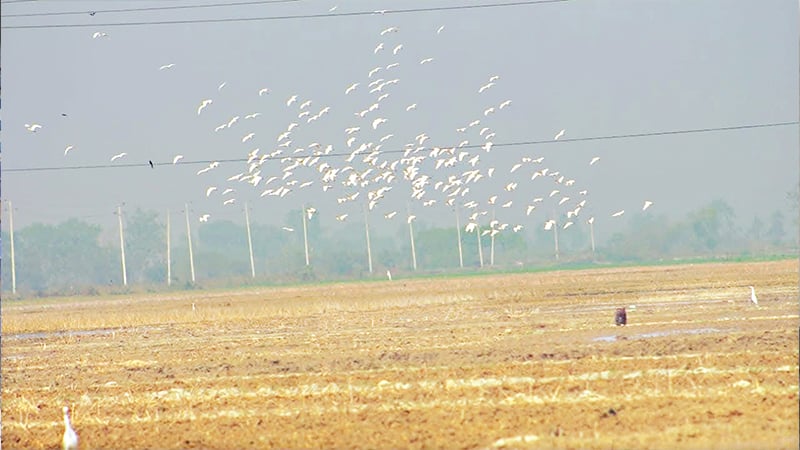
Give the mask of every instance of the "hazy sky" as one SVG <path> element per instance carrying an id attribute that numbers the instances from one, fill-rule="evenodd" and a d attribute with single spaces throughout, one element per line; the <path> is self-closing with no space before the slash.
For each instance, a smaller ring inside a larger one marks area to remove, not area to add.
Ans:
<path id="1" fill-rule="evenodd" d="M 103 10 L 210 4 L 200 1 L 39 1 L 2 3 L 2 197 L 13 201 L 16 227 L 36 221 L 57 222 L 73 216 L 108 225 L 118 204 L 178 214 L 189 201 L 191 216 L 242 221 L 244 201 L 252 207 L 251 220 L 282 225 L 286 212 L 305 203 L 313 204 L 326 224 L 337 224 L 333 217 L 346 213 L 357 221 L 368 192 L 387 183 L 375 182 L 363 187 L 357 202 L 336 202 L 357 189 L 341 185 L 348 175 L 342 173 L 325 193 L 318 164 L 345 167 L 347 155 L 362 143 L 377 143 L 387 134 L 376 164 L 401 159 L 403 147 L 421 133 L 428 135 L 419 172 L 432 177 L 422 200 L 410 200 L 411 189 L 397 165 L 398 179 L 369 217 L 379 227 L 388 211 L 400 210 L 395 220 L 404 220 L 408 208 L 424 223 L 448 223 L 452 215 L 434 184 L 473 169 L 466 160 L 480 154 L 477 170 L 496 169 L 459 200 L 480 203 L 474 211 L 493 210 L 486 199 L 496 194 L 495 214 L 503 222 L 537 228 L 555 214 L 565 223 L 567 208 L 586 198 L 579 221 L 595 216 L 600 235 L 621 229 L 648 199 L 655 203 L 648 212 L 679 217 L 719 197 L 731 203 L 743 225 L 787 206 L 785 195 L 798 182 L 798 126 L 571 142 L 552 139 L 563 128 L 567 139 L 798 121 L 798 3 L 774 0 L 575 1 L 507 7 L 215 23 L 151 24 L 165 21 L 330 14 L 365 11 L 494 4 L 501 1 L 356 1 L 301 0 L 291 3 L 111 13 Z M 283 155 L 310 156 L 312 142 L 333 146 L 333 154 L 280 180 L 287 162 L 272 159 L 261 166 L 263 181 L 256 186 L 226 179 L 249 168 L 241 160 L 256 147 L 262 155 L 282 148 Z M 452 147 L 468 139 L 467 156 L 453 167 L 434 168 L 433 147 Z M 265 189 L 296 180 L 287 197 L 259 196 Z M 576 181 L 572 187 L 557 183 L 557 177 L 530 177 L 543 167 Z M 96 14 L 12 17 L 17 14 L 93 10 Z M 15 25 L 90 24 L 85 27 L 15 29 Z M 277 137 L 295 121 L 289 147 L 277 147 Z M 495 148 L 485 152 L 479 130 L 489 126 Z M 102 168 L 14 172 L 24 168 L 97 166 Z M 398 81 L 370 94 L 368 84 L 379 78 Z M 371 106 L 383 92 L 390 95 L 362 119 L 354 114 Z M 361 127 L 352 149 L 346 145 L 348 127 Z M 544 156 L 542 164 L 526 162 L 512 174 L 509 169 L 522 159 Z M 369 167 L 359 155 L 350 164 L 361 173 Z M 545 198 L 528 217 L 525 209 L 537 196 Z M 217 168 L 197 176 L 207 161 L 221 161 Z M 300 104 L 310 99 L 309 115 L 298 119 Z M 306 120 L 326 106 L 331 110 L 310 124 Z M 197 164 L 171 164 L 176 153 Z M 199 116 L 196 110 L 204 98 L 214 100 Z M 241 118 L 229 128 L 213 131 L 236 115 Z M 34 122 L 43 126 L 33 134 L 24 127 Z M 627 215 L 613 220 L 611 214 L 624 208 Z M 495 86 L 478 92 L 496 74 Z M 456 132 L 478 118 L 482 124 Z M 287 108 L 286 100 L 296 94 L 299 100 Z M 503 189 L 510 181 L 518 184 L 513 192 Z M 354 82 L 361 83 L 348 95 L 344 90 Z M 111 156 L 123 152 L 128 155 L 112 163 Z M 502 146 L 531 140 L 540 144 Z M 374 118 L 388 119 L 373 130 Z M 206 198 L 209 185 L 219 189 Z M 389 26 L 399 30 L 380 35 Z M 264 185 L 273 174 L 280 179 Z M 221 196 L 228 186 L 236 192 Z"/>

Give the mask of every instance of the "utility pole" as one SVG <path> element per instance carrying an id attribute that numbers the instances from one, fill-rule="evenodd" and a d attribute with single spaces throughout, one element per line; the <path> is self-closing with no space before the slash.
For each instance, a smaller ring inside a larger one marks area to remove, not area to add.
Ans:
<path id="1" fill-rule="evenodd" d="M 484 267 L 483 254 L 482 249 L 481 236 L 481 232 L 479 224 L 476 228 L 476 232 L 478 249 L 480 268 Z"/>
<path id="2" fill-rule="evenodd" d="M 190 268 L 191 278 L 193 285 L 195 282 L 195 271 L 193 258 L 193 254 L 191 234 L 188 211 L 188 204 L 185 204 L 185 212 L 187 231 L 187 235 L 189 252 Z"/>
<path id="3" fill-rule="evenodd" d="M 494 267 L 495 244 L 495 231 L 494 227 L 489 227 L 491 228 L 490 237 L 490 267 Z M 495 223 L 495 211 L 493 207 L 492 214 L 492 223 Z"/>
<path id="4" fill-rule="evenodd" d="M 117 211 L 119 227 L 120 242 L 121 260 L 122 269 L 123 285 L 127 286 L 126 260 L 125 256 L 124 247 L 124 239 L 122 218 L 121 205 L 118 205 L 118 209 Z"/>
<path id="5" fill-rule="evenodd" d="M 463 253 L 461 239 L 460 223 L 459 219 L 458 208 L 458 204 L 456 201 L 455 206 L 455 212 L 456 224 L 458 243 L 458 248 L 460 268 L 464 269 L 463 268 Z"/>
<path id="6" fill-rule="evenodd" d="M 412 219 L 409 219 L 408 222 L 410 238 L 411 245 L 412 261 L 412 267 L 415 272 L 417 269 L 417 261 L 415 247 L 415 243 L 413 231 Z"/>
<path id="7" fill-rule="evenodd" d="M 13 208 L 12 203 L 9 199 L 8 202 L 9 215 L 10 243 L 11 272 L 12 290 L 12 294 L 16 294 L 16 284 L 15 261 L 14 238 L 13 213 Z"/>
<path id="8" fill-rule="evenodd" d="M 302 205 L 302 222 L 303 228 L 304 246 L 306 266 L 310 266 L 310 262 L 308 242 L 307 223 L 306 215 L 308 214 L 305 205 Z"/>
<path id="9" fill-rule="evenodd" d="M 372 259 L 370 238 L 368 220 L 368 209 L 367 204 L 364 204 L 364 211 L 365 229 L 367 249 L 368 263 L 369 273 L 372 274 L 373 272 L 373 268 Z"/>
<path id="10" fill-rule="evenodd" d="M 554 233 L 555 253 L 555 259 L 559 261 L 559 256 L 558 235 L 558 230 L 557 232 L 558 227 L 558 223 L 554 223 L 553 230 L 554 228 Z"/>
<path id="11" fill-rule="evenodd" d="M 167 249 L 166 247 L 167 263 L 167 285 L 171 286 L 171 248 L 170 241 L 170 212 L 171 211 L 167 210 L 166 221 L 166 243 Z"/>
<path id="12" fill-rule="evenodd" d="M 590 228 L 590 237 L 592 254 L 592 258 L 594 261 L 595 255 L 595 240 L 593 228 L 594 217 L 591 217 L 588 221 Z"/>
<path id="13" fill-rule="evenodd" d="M 251 270 L 251 274 L 252 278 L 255 278 L 254 258 L 252 244 L 250 223 L 249 220 L 248 204 L 245 201 L 245 217 L 246 225 L 247 237 L 249 252 Z"/>

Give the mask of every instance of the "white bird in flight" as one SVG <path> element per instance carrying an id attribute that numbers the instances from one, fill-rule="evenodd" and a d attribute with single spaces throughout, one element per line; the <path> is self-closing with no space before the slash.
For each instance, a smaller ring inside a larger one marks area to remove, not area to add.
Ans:
<path id="1" fill-rule="evenodd" d="M 554 140 L 557 140 L 563 136 L 565 132 L 565 129 L 562 129 L 559 133 L 555 135 Z"/>
<path id="2" fill-rule="evenodd" d="M 749 287 L 751 291 L 751 302 L 757 306 L 758 306 L 758 300 L 753 286 L 749 286 Z"/>
<path id="3" fill-rule="evenodd" d="M 207 222 L 210 217 L 210 215 L 208 214 L 204 214 L 200 216 L 199 219 L 200 222 Z"/>
<path id="4" fill-rule="evenodd" d="M 435 59 L 431 57 L 428 58 L 423 59 L 420 61 L 420 65 L 422 65 L 433 61 Z"/>
<path id="5" fill-rule="evenodd" d="M 264 94 L 269 94 L 270 91 L 269 88 L 262 88 L 258 91 L 258 95 L 261 96 Z"/>
<path id="6" fill-rule="evenodd" d="M 226 82 L 222 82 L 218 87 L 218 91 L 220 91 L 225 87 L 227 83 Z"/>
<path id="7" fill-rule="evenodd" d="M 415 103 L 412 104 L 406 107 L 406 111 L 416 110 L 417 104 Z"/>
<path id="8" fill-rule="evenodd" d="M 654 202 L 646 200 L 643 205 L 642 211 L 644 211 L 648 209 L 653 203 Z"/>
<path id="9" fill-rule="evenodd" d="M 105 38 L 108 37 L 108 34 L 104 32 L 94 32 L 92 36 L 93 39 L 101 38 Z"/>
<path id="10" fill-rule="evenodd" d="M 208 197 L 218 188 L 215 186 L 210 186 L 206 191 L 206 196 Z"/>
<path id="11" fill-rule="evenodd" d="M 346 88 L 345 93 L 346 95 L 355 90 L 359 83 L 356 82 L 356 83 L 351 84 L 350 86 Z"/>
<path id="12" fill-rule="evenodd" d="M 197 110 L 197 113 L 199 116 L 202 111 L 204 109 L 213 102 L 211 99 L 205 99 L 207 100 L 203 100 Z"/>
<path id="13" fill-rule="evenodd" d="M 29 131 L 32 132 L 36 132 L 43 127 L 39 124 L 33 123 L 35 124 L 25 124 L 25 128 Z"/>
<path id="14" fill-rule="evenodd" d="M 175 66 L 174 62 L 169 64 L 163 65 L 159 67 L 159 70 L 164 70 L 169 69 Z"/>
<path id="15" fill-rule="evenodd" d="M 177 154 L 173 159 L 173 164 L 177 164 L 178 161 L 183 158 L 183 155 Z"/>
<path id="16" fill-rule="evenodd" d="M 246 135 L 242 138 L 242 143 L 246 142 L 253 138 L 255 134 L 256 133 L 252 132 Z"/>
<path id="17" fill-rule="evenodd" d="M 288 232 L 293 232 L 294 230 L 293 228 L 284 226 L 283 228 L 282 226 L 282 229 Z"/>
<path id="18" fill-rule="evenodd" d="M 445 29 L 445 26 L 443 25 L 441 26 L 437 29 L 436 33 L 439 34 Z"/>
<path id="19" fill-rule="evenodd" d="M 297 95 L 292 95 L 288 100 L 287 99 L 286 106 L 290 106 L 293 103 L 297 101 L 298 96 Z"/>
<path id="20" fill-rule="evenodd" d="M 599 162 L 600 157 L 598 156 L 594 156 L 590 161 L 589 165 L 594 165 L 598 160 Z"/>
<path id="21" fill-rule="evenodd" d="M 223 205 L 227 205 L 232 204 L 235 202 L 235 199 L 231 198 L 223 202 Z"/>
<path id="22" fill-rule="evenodd" d="M 403 45 L 402 44 L 398 44 L 395 48 L 394 46 L 393 52 L 392 50 L 393 55 L 397 55 L 397 54 L 403 47 Z M 387 65 L 387 69 L 389 68 Z"/>
<path id="23" fill-rule="evenodd" d="M 621 211 L 615 212 L 616 213 L 612 214 L 612 217 L 618 217 L 623 215 L 625 211 L 623 210 L 619 210 Z"/>
<path id="24" fill-rule="evenodd" d="M 71 149 L 73 149 L 74 146 L 70 145 L 66 147 L 64 151 L 64 152 L 65 157 Z"/>
<path id="25" fill-rule="evenodd" d="M 63 450 L 77 450 L 78 446 L 78 435 L 72 427 L 70 422 L 69 411 L 69 406 L 64 406 L 62 410 L 64 419 L 64 426 L 65 428 L 62 440 L 62 446 Z"/>
<path id="26" fill-rule="evenodd" d="M 377 119 L 373 120 L 372 125 L 373 129 L 377 129 L 378 126 L 383 123 L 387 122 L 387 119 L 383 118 L 375 118 Z"/>
<path id="27" fill-rule="evenodd" d="M 127 155 L 126 151 L 121 153 L 113 156 L 112 157 L 110 161 L 112 162 L 123 157 Z"/>

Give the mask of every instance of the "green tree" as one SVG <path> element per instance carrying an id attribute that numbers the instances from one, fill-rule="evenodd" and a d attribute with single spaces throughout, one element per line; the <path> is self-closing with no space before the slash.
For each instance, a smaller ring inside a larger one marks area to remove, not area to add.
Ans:
<path id="1" fill-rule="evenodd" d="M 731 242 L 733 240 L 735 231 L 734 226 L 734 219 L 735 215 L 733 209 L 723 200 L 718 199 L 713 201 L 708 205 L 689 214 L 689 221 L 694 232 L 696 246 L 698 250 L 707 250 L 713 253 L 724 248 L 724 244 Z"/>
<path id="2" fill-rule="evenodd" d="M 143 211 L 137 208 L 133 213 L 124 216 L 124 231 L 127 273 L 129 282 L 138 283 L 151 282 L 161 282 L 165 279 L 166 269 L 166 230 L 164 225 L 158 221 L 158 214 L 153 211 Z"/>

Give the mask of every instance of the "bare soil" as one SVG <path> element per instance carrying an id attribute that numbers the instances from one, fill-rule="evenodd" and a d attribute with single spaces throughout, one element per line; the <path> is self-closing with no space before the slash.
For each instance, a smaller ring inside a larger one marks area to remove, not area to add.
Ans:
<path id="1" fill-rule="evenodd" d="M 2 447 L 31 449 L 58 448 L 63 430 L 60 407 L 70 405 L 82 448 L 560 448 L 613 448 L 798 449 L 798 261 L 712 264 L 405 280 L 211 292 L 184 292 L 105 298 L 7 302 L 2 304 Z M 627 306 L 628 326 L 614 326 L 614 308 Z M 751 305 L 748 285 L 756 286 L 760 306 Z"/>

